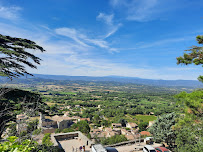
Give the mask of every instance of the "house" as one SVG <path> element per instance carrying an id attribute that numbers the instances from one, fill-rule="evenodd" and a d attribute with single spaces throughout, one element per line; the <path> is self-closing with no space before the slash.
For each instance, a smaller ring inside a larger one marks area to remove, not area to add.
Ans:
<path id="1" fill-rule="evenodd" d="M 131 129 L 131 130 L 139 128 L 137 127 L 139 126 L 135 123 L 130 122 L 132 123 L 128 123 L 127 122 L 126 127 Z"/>
<path id="2" fill-rule="evenodd" d="M 67 116 L 65 117 L 69 116 L 69 111 L 68 111 L 64 113 L 64 116 Z"/>
<path id="3" fill-rule="evenodd" d="M 155 121 L 149 121 L 149 124 L 147 128 L 149 128 L 153 125 Z"/>
<path id="4" fill-rule="evenodd" d="M 68 109 L 71 109 L 71 106 L 70 105 L 65 107 Z"/>
<path id="5" fill-rule="evenodd" d="M 116 129 L 106 128 L 105 127 L 106 137 L 111 137 L 116 135 L 120 135 L 121 133 L 122 132 L 118 130 L 121 130 L 117 128 Z"/>
<path id="6" fill-rule="evenodd" d="M 121 123 L 112 123 L 112 127 L 115 128 L 121 128 L 122 127 Z"/>
<path id="7" fill-rule="evenodd" d="M 90 118 L 80 118 L 79 117 L 78 122 L 81 121 L 85 121 L 90 122 Z"/>
<path id="8" fill-rule="evenodd" d="M 75 105 L 76 108 L 80 108 L 80 105 Z"/>
<path id="9" fill-rule="evenodd" d="M 154 112 L 149 112 L 149 115 L 154 115 Z"/>
<path id="10" fill-rule="evenodd" d="M 151 136 L 150 132 L 146 131 L 143 131 L 139 133 L 141 134 L 139 135 L 144 136 Z"/>
<path id="11" fill-rule="evenodd" d="M 133 134 L 125 129 L 121 129 L 121 134 L 125 136 L 128 140 L 134 140 L 135 138 Z"/>
<path id="12" fill-rule="evenodd" d="M 72 118 L 64 116 L 60 116 L 56 115 L 52 117 L 47 117 L 46 119 L 44 115 L 40 113 L 40 116 L 38 128 L 41 128 L 42 129 L 44 133 L 52 133 L 57 129 L 62 129 L 60 130 L 67 128 L 71 125 L 73 124 L 73 122 Z"/>

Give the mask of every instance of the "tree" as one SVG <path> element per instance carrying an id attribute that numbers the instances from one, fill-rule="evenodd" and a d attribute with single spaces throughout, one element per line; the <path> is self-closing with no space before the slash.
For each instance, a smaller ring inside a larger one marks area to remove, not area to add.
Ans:
<path id="1" fill-rule="evenodd" d="M 166 142 L 169 146 L 170 147 L 174 147 L 174 145 L 176 137 L 176 133 L 174 129 L 173 128 L 176 122 L 175 123 L 176 115 L 175 113 L 169 113 L 171 114 L 167 114 L 159 117 L 155 122 L 149 129 L 149 131 L 153 136 L 156 142 Z"/>
<path id="2" fill-rule="evenodd" d="M 53 146 L 53 143 L 51 141 L 51 134 L 50 133 L 46 133 L 43 138 L 42 140 L 42 144 L 48 146 Z"/>
<path id="3" fill-rule="evenodd" d="M 0 76 L 6 76 L 10 78 L 11 80 L 15 77 L 24 76 L 25 74 L 32 75 L 26 71 L 25 66 L 32 68 L 36 68 L 38 67 L 31 62 L 33 62 L 37 64 L 40 64 L 41 59 L 32 54 L 27 51 L 30 50 L 39 50 L 42 52 L 46 51 L 41 47 L 34 42 L 30 40 L 25 39 L 6 36 L 0 34 L 0 51 L 1 55 L 0 60 Z M 0 91 L 0 138 L 7 122 L 12 121 L 16 119 L 16 114 L 21 111 L 22 113 L 22 110 L 28 110 L 25 112 L 29 113 L 31 109 L 36 110 L 41 102 L 42 104 L 40 95 L 35 93 L 31 93 L 31 92 L 18 89 L 6 88 L 1 88 Z"/>
<path id="4" fill-rule="evenodd" d="M 37 64 L 40 64 L 41 59 L 38 57 L 28 52 L 27 50 L 39 50 L 42 52 L 46 51 L 41 47 L 34 42 L 30 40 L 26 39 L 18 38 L 14 37 L 6 36 L 0 34 L 0 52 L 2 55 L 0 58 L 0 76 L 6 76 L 10 78 L 11 79 L 14 77 L 24 76 L 26 74 L 31 75 L 33 74 L 28 73 L 26 69 L 25 70 L 25 66 L 27 66 L 31 68 L 36 68 L 38 67 L 31 62 L 32 61 Z"/>
<path id="5" fill-rule="evenodd" d="M 125 141 L 127 141 L 127 138 L 123 135 L 116 135 L 111 137 L 105 138 L 102 140 L 101 141 L 102 144 L 105 145 L 109 145 L 122 142 Z"/>
<path id="6" fill-rule="evenodd" d="M 0 96 L 0 137 L 7 123 L 11 121 L 16 121 L 16 115 L 20 112 L 25 112 L 28 114 L 34 115 L 36 111 L 44 111 L 43 109 L 44 105 L 46 105 L 45 103 L 41 101 L 41 98 L 39 94 L 26 91 L 18 89 L 4 88 L 2 88 L 0 92 L 2 93 Z"/>
<path id="7" fill-rule="evenodd" d="M 77 130 L 81 131 L 83 133 L 88 134 L 90 132 L 90 128 L 88 123 L 86 122 L 88 121 L 79 121 L 78 123 L 73 125 L 72 128 L 77 128 Z"/>
<path id="8" fill-rule="evenodd" d="M 125 119 L 121 119 L 120 118 L 119 123 L 121 123 L 122 127 L 126 127 L 127 121 Z"/>
<path id="9" fill-rule="evenodd" d="M 191 93 L 181 92 L 180 94 L 176 95 L 176 98 L 180 101 L 177 103 L 185 105 L 184 106 L 182 113 L 182 117 L 179 118 L 175 128 L 177 132 L 177 140 L 176 138 L 177 150 L 179 152 L 189 151 L 193 152 L 198 151 L 203 151 L 202 140 L 203 142 L 203 99 L 203 90 L 196 90 Z M 186 53 L 181 57 L 177 57 L 178 64 L 183 64 L 187 65 L 189 64 L 202 65 L 203 63 L 203 47 L 201 46 L 192 46 L 191 49 L 185 51 L 190 51 L 190 53 Z M 203 35 L 200 35 L 196 37 L 197 42 L 202 45 L 203 43 Z M 203 76 L 199 76 L 198 79 L 199 81 L 203 82 Z"/>
<path id="10" fill-rule="evenodd" d="M 138 125 L 140 133 L 142 131 L 146 131 L 148 129 L 146 129 L 149 124 L 148 122 L 140 122 Z"/>
<path id="11" fill-rule="evenodd" d="M 180 152 L 190 151 L 192 152 L 199 151 L 203 151 L 203 143 L 202 145 L 203 137 L 203 90 L 197 90 L 190 93 L 182 92 L 175 96 L 178 100 L 178 104 L 183 104 L 184 106 L 181 117 L 178 118 L 178 122 L 175 127 L 177 134 L 176 142 L 177 146 L 177 151 Z"/>
<path id="12" fill-rule="evenodd" d="M 201 46 L 193 46 L 189 49 L 184 51 L 188 51 L 191 53 L 184 53 L 184 55 L 179 57 L 177 57 L 177 64 L 182 64 L 186 65 L 190 64 L 201 65 L 203 64 L 203 47 Z M 203 35 L 198 35 L 196 38 L 196 39 L 198 43 L 199 44 L 203 45 Z M 199 81 L 203 82 L 203 76 L 199 76 L 198 79 Z"/>

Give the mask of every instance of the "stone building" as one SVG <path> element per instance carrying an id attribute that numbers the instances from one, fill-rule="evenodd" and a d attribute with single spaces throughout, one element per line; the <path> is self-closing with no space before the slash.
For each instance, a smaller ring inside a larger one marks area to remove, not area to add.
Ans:
<path id="1" fill-rule="evenodd" d="M 130 123 L 132 122 L 128 123 L 127 122 L 126 127 L 132 129 L 130 130 L 138 129 L 138 125 L 135 123 Z"/>
<path id="2" fill-rule="evenodd" d="M 19 114 L 21 115 L 17 115 L 16 118 L 16 124 L 17 122 L 16 129 L 18 133 L 21 133 L 23 131 L 27 131 L 27 123 L 26 122 L 28 119 L 27 115 L 23 114 Z"/>
<path id="3" fill-rule="evenodd" d="M 72 119 L 69 117 L 64 116 L 60 116 L 56 115 L 52 117 L 48 117 L 44 118 L 46 117 L 42 114 L 40 114 L 39 124 L 38 128 L 41 128 L 43 131 L 43 133 L 50 133 L 55 132 L 56 129 L 62 129 L 60 130 L 70 127 L 73 123 Z"/>

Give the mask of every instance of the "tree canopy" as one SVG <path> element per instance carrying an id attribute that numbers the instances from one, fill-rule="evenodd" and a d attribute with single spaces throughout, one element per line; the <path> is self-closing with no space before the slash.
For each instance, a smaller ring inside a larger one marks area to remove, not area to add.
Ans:
<path id="1" fill-rule="evenodd" d="M 34 42 L 30 40 L 26 39 L 18 38 L 14 37 L 6 36 L 0 34 L 0 51 L 1 55 L 0 60 L 0 76 L 7 76 L 11 79 L 14 77 L 24 76 L 25 74 L 32 75 L 31 73 L 28 73 L 25 67 L 26 66 L 30 67 L 31 68 L 37 68 L 36 64 L 40 64 L 41 59 L 33 54 L 28 52 L 30 50 L 39 50 L 42 52 L 46 51 L 41 47 Z M 34 65 L 33 62 L 35 63 Z"/>
<path id="2" fill-rule="evenodd" d="M 184 53 L 184 55 L 179 57 L 177 57 L 177 64 L 182 64 L 186 65 L 190 64 L 201 65 L 203 66 L 202 63 L 203 65 L 203 47 L 201 46 L 193 46 L 189 49 L 184 51 L 186 51 L 191 52 L 189 53 Z M 203 45 L 203 35 L 198 35 L 196 38 L 196 39 L 198 43 L 198 44 Z M 199 76 L 198 79 L 199 81 L 203 82 L 203 76 Z"/>
<path id="3" fill-rule="evenodd" d="M 169 114 L 163 115 L 158 118 L 155 122 L 149 129 L 150 133 L 152 134 L 155 139 L 156 142 L 165 142 L 171 147 L 173 147 L 175 142 L 176 136 L 176 134 L 173 128 L 173 127 L 175 124 L 175 120 L 177 116 L 175 113 L 171 113 Z"/>
<path id="4" fill-rule="evenodd" d="M 177 103 L 182 104 L 184 104 L 183 114 L 178 118 L 178 122 L 175 127 L 176 130 L 178 134 L 176 139 L 177 149 L 178 152 L 182 152 L 189 151 L 194 152 L 199 151 L 203 151 L 203 146 L 202 142 L 203 138 L 203 91 L 201 90 L 197 90 L 190 93 L 182 92 L 175 96 L 178 100 L 179 102 Z"/>

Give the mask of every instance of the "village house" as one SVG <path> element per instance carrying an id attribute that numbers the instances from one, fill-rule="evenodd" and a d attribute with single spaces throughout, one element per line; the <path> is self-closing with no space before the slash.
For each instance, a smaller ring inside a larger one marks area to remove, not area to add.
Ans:
<path id="1" fill-rule="evenodd" d="M 135 123 L 129 122 L 131 123 L 127 123 L 126 126 L 126 127 L 132 129 L 130 130 L 134 130 L 138 128 L 138 125 Z"/>
<path id="2" fill-rule="evenodd" d="M 122 132 L 115 129 L 107 128 L 105 128 L 106 136 L 107 137 L 111 137 L 116 135 L 120 135 L 121 133 Z"/>
<path id="3" fill-rule="evenodd" d="M 75 105 L 76 108 L 80 108 L 80 105 Z"/>
<path id="4" fill-rule="evenodd" d="M 80 118 L 79 117 L 78 122 L 81 121 L 85 121 L 90 122 L 90 118 Z"/>
<path id="5" fill-rule="evenodd" d="M 122 128 L 121 130 L 121 134 L 125 136 L 128 140 L 134 140 L 135 138 L 133 134 L 129 131 L 127 131 L 127 130 Z"/>
<path id="6" fill-rule="evenodd" d="M 64 116 L 60 116 L 56 115 L 52 117 L 50 117 L 44 118 L 46 117 L 42 114 L 40 114 L 40 116 L 38 128 L 41 128 L 42 129 L 44 133 L 52 133 L 57 129 L 62 129 L 60 130 L 67 128 L 71 125 L 73 124 L 72 118 Z"/>

